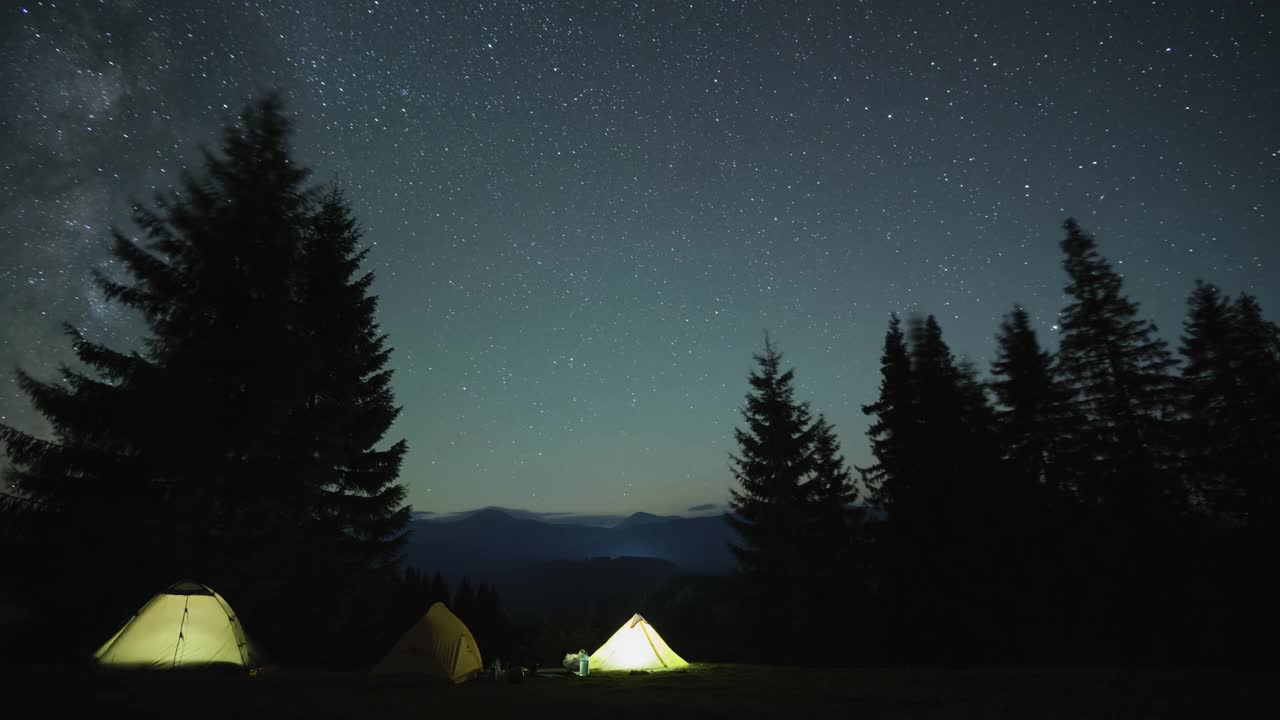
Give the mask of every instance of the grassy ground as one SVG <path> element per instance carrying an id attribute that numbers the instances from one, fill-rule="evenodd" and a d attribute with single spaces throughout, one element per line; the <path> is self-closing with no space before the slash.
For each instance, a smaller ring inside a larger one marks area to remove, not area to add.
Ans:
<path id="1" fill-rule="evenodd" d="M 802 717 L 897 718 L 1223 718 L 1280 717 L 1274 696 L 1275 676 L 1267 673 L 1103 670 L 817 670 L 735 665 L 694 665 L 682 671 L 646 674 L 597 674 L 590 677 L 529 678 L 518 684 L 477 680 L 457 687 L 372 679 L 360 674 L 289 671 L 250 677 L 233 674 L 171 673 L 127 674 L 44 668 L 4 668 L 2 717 L 65 717 L 92 711 L 94 717 L 221 718 L 449 718 L 504 718 L 541 718 L 600 712 L 604 718 L 645 718 L 663 720 L 682 718 Z"/>

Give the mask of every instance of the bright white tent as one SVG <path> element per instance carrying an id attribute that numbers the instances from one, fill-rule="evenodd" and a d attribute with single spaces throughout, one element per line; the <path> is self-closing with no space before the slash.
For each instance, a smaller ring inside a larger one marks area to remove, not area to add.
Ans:
<path id="1" fill-rule="evenodd" d="M 638 612 L 589 657 L 589 670 L 594 671 L 673 669 L 688 666 L 687 662 L 672 650 L 657 632 Z"/>
<path id="2" fill-rule="evenodd" d="M 250 666 L 250 649 L 238 618 L 223 598 L 211 589 L 198 583 L 184 581 L 175 584 L 155 596 L 95 653 L 95 658 L 101 665 L 129 668 L 167 669 L 226 665 L 244 667 Z"/>

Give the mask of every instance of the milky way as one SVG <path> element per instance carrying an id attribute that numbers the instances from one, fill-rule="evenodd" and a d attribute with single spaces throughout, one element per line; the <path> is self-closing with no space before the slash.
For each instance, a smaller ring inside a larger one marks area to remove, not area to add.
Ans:
<path id="1" fill-rule="evenodd" d="M 248 97 L 279 88 L 297 119 L 296 152 L 320 180 L 346 185 L 365 233 L 404 412 L 393 431 L 411 444 L 402 475 L 416 509 L 440 513 L 496 503 L 542 511 L 677 512 L 725 500 L 730 479 L 726 463 L 753 353 L 769 330 L 798 372 L 799 394 L 835 422 L 850 461 L 869 462 L 861 405 L 876 394 L 879 347 L 889 313 L 934 312 L 955 352 L 986 366 L 1000 317 L 1018 302 L 1028 307 L 1050 345 L 1064 285 L 1057 245 L 1063 218 L 1076 215 L 1126 276 L 1127 290 L 1176 344 L 1187 293 L 1197 277 L 1258 296 L 1272 320 L 1280 310 L 1280 247 L 1271 218 L 1280 197 L 1280 53 L 1269 3 L 938 3 L 642 2 L 134 2 L 5 3 L 0 28 L 0 365 L 48 378 L 69 356 L 64 320 L 122 349 L 140 346 L 137 318 L 102 301 L 89 280 L 92 269 L 114 272 L 106 248 L 110 225 L 128 229 L 128 203 L 169 187 Z M 2 421 L 38 431 L 45 427 L 7 374 L 0 382 Z"/>

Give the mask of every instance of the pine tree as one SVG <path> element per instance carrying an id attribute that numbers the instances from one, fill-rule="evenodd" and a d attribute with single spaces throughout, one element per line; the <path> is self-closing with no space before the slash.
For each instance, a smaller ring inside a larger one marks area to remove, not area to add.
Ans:
<path id="1" fill-rule="evenodd" d="M 1222 560 L 1236 560 L 1236 572 L 1224 574 L 1218 584 L 1231 600 L 1224 613 L 1240 615 L 1232 620 L 1239 636 L 1249 640 L 1238 649 L 1239 657 L 1253 658 L 1259 665 L 1270 661 L 1263 649 L 1280 640 L 1280 622 L 1274 609 L 1280 605 L 1280 594 L 1264 569 L 1271 567 L 1280 549 L 1280 477 L 1275 468 L 1280 467 L 1280 327 L 1264 319 L 1260 305 L 1254 297 L 1242 293 L 1232 304 L 1234 369 L 1237 382 L 1237 402 L 1228 419 L 1238 432 L 1231 440 L 1231 453 L 1223 462 L 1229 464 L 1233 482 L 1243 490 L 1243 502 L 1221 508 L 1243 511 L 1246 545 L 1233 548 L 1239 558 L 1212 558 L 1212 563 L 1232 566 Z"/>
<path id="2" fill-rule="evenodd" d="M 813 442 L 810 458 L 811 474 L 805 485 L 810 491 L 810 496 L 814 506 L 814 517 L 820 528 L 818 533 L 836 543 L 847 536 L 855 502 L 858 498 L 858 491 L 851 478 L 832 425 L 820 413 L 811 428 Z"/>
<path id="3" fill-rule="evenodd" d="M 833 639 L 851 639 L 857 626 L 850 622 L 834 630 L 829 627 L 829 619 L 834 613 L 847 612 L 867 605 L 868 593 L 866 558 L 862 556 L 861 511 L 855 506 L 859 492 L 852 480 L 833 427 L 820 413 L 811 428 L 813 443 L 810 455 L 811 473 L 804 485 L 809 491 L 809 528 L 806 533 L 809 571 L 807 584 L 811 589 L 809 625 L 814 632 L 819 631 L 819 623 L 826 626 Z M 832 642 L 817 655 L 825 661 L 849 658 L 844 642 Z"/>
<path id="4" fill-rule="evenodd" d="M 485 648 L 489 656 L 508 657 L 511 649 L 507 640 L 506 621 L 501 608 L 501 603 L 496 587 L 486 583 L 480 583 L 476 588 L 475 604 L 472 614 L 475 618 L 467 620 L 479 646 Z"/>
<path id="5" fill-rule="evenodd" d="M 1067 234 L 1061 243 L 1065 268 L 1070 280 L 1064 291 L 1073 298 L 1062 314 L 1058 370 L 1090 432 L 1080 456 L 1093 458 L 1089 467 L 1076 470 L 1086 485 L 1080 489 L 1086 497 L 1131 518 L 1176 510 L 1183 501 L 1181 489 L 1174 475 L 1169 422 L 1174 396 L 1169 369 L 1175 364 L 1154 324 L 1138 318 L 1138 306 L 1123 294 L 1122 278 L 1098 252 L 1095 239 L 1070 218 L 1063 224 Z"/>
<path id="6" fill-rule="evenodd" d="M 993 381 L 989 384 L 998 402 L 999 444 L 1003 451 L 1002 458 L 1013 480 L 1020 488 L 1043 487 L 1058 495 L 1071 492 L 1073 481 L 1067 473 L 1069 460 L 1065 455 L 1071 438 L 1079 435 L 1080 426 L 1069 411 L 1070 393 L 1057 381 L 1051 354 L 1041 348 L 1027 312 L 1020 306 L 1002 320 L 997 340 L 997 355 L 992 364 Z"/>
<path id="7" fill-rule="evenodd" d="M 769 631 L 758 638 L 765 651 L 792 655 L 794 650 L 786 650 L 785 636 L 791 616 L 803 606 L 808 586 L 802 571 L 808 566 L 803 538 L 806 529 L 807 491 L 804 482 L 810 471 L 813 436 L 808 405 L 794 399 L 794 370 L 781 371 L 781 357 L 766 335 L 764 352 L 753 357 L 759 367 L 748 376 L 752 389 L 742 413 L 747 429 L 734 429 L 739 452 L 731 455 L 731 469 L 739 487 L 731 489 L 730 514 L 725 517 L 741 538 L 741 544 L 731 546 L 745 580 L 752 593 L 753 610 L 769 615 Z"/>
<path id="8" fill-rule="evenodd" d="M 992 436 L 994 420 L 985 392 L 971 365 L 957 362 L 943 337 L 942 331 L 934 316 L 930 315 L 923 319 L 913 319 L 910 328 L 911 389 L 914 409 L 916 451 L 919 456 L 916 462 L 915 493 L 907 512 L 922 533 L 945 535 L 969 524 L 974 512 L 981 511 L 990 499 L 990 485 L 994 447 Z"/>
<path id="9" fill-rule="evenodd" d="M 400 582 L 404 597 L 409 599 L 409 603 L 421 612 L 430 605 L 425 604 L 430 592 L 430 580 L 427 576 L 412 565 L 405 565 L 400 578 Z"/>
<path id="10" fill-rule="evenodd" d="M 448 604 L 450 600 L 450 594 L 447 582 L 444 579 L 439 572 L 435 572 L 431 580 L 428 607 L 435 602 L 442 602 Z"/>
<path id="11" fill-rule="evenodd" d="M 452 612 L 465 622 L 474 621 L 477 599 L 476 594 L 469 577 L 463 577 L 453 597 L 451 608 Z"/>
<path id="12" fill-rule="evenodd" d="M 237 125 L 227 126 L 218 153 L 206 153 L 201 176 L 185 175 L 181 192 L 158 197 L 155 211 L 137 205 L 132 214 L 146 241 L 114 233 L 113 253 L 132 280 L 96 277 L 107 298 L 139 312 L 149 328 L 144 352 L 117 352 L 68 328 L 77 357 L 89 373 L 63 368 L 61 382 L 44 382 L 19 372 L 21 387 L 56 430 L 52 441 L 3 426 L 0 435 L 13 466 L 8 478 L 18 493 L 49 512 L 39 540 L 48 566 L 89 567 L 74 582 L 94 582 L 107 623 L 174 578 L 196 577 L 235 598 L 241 614 L 267 614 L 294 603 L 300 587 L 353 581 L 346 592 L 324 592 L 336 605 L 313 610 L 331 617 L 361 619 L 360 607 L 390 575 L 362 589 L 355 576 L 393 567 L 404 526 L 403 491 L 393 483 L 404 445 L 373 451 L 395 414 L 387 388 L 386 353 L 372 320 L 374 300 L 367 296 L 368 278 L 351 279 L 362 257 L 344 207 L 332 200 L 317 206 L 304 169 L 290 158 L 290 124 L 277 97 L 268 97 L 247 106 Z M 313 632 L 283 623 L 260 625 L 259 637 L 277 634 L 276 658 L 300 651 Z M 304 612 L 281 615 L 302 624 Z"/>
<path id="13" fill-rule="evenodd" d="M 912 477 L 910 463 L 915 459 L 913 433 L 915 404 L 912 398 L 910 357 L 899 317 L 891 315 L 883 346 L 881 361 L 881 378 L 878 401 L 862 407 L 863 413 L 876 418 L 868 431 L 876 463 L 868 468 L 860 468 L 863 482 L 868 489 L 870 501 L 884 511 L 892 513 L 898 505 L 910 497 Z"/>
<path id="14" fill-rule="evenodd" d="M 909 343 L 896 316 L 891 317 L 882 355 L 880 396 L 876 403 L 862 407 L 865 414 L 877 416 L 868 432 L 877 464 L 862 471 L 873 501 L 900 524 L 938 530 L 963 508 L 962 500 L 975 499 L 983 492 L 980 484 L 966 484 L 960 479 L 989 472 L 994 418 L 984 388 L 971 365 L 955 360 L 934 315 L 911 319 Z"/>
<path id="15" fill-rule="evenodd" d="M 877 633 L 881 647 L 891 660 L 918 659 L 917 650 L 925 641 L 916 638 L 927 633 L 916 621 L 920 613 L 913 607 L 919 598 L 910 587 L 920 574 L 909 571 L 912 561 L 909 555 L 911 531 L 904 531 L 902 519 L 910 516 L 919 481 L 916 466 L 920 458 L 916 429 L 917 410 L 913 392 L 910 355 L 900 318 L 896 314 L 890 316 L 880 363 L 881 378 L 877 401 L 862 407 L 863 413 L 874 418 L 867 431 L 875 463 L 869 467 L 858 469 L 871 506 L 884 514 L 886 521 L 863 527 L 863 537 L 871 574 L 879 589 L 874 598 L 880 621 L 867 623 L 867 630 Z"/>
<path id="16" fill-rule="evenodd" d="M 988 383 L 981 379 L 976 364 L 968 358 L 960 358 L 955 363 L 959 417 L 963 418 L 964 426 L 962 436 L 963 444 L 958 450 L 959 454 L 968 457 L 969 470 L 967 475 L 989 479 L 994 472 L 1000 450 L 998 440 L 998 417 L 991 401 Z M 991 488 L 989 481 L 987 490 L 989 495 Z M 980 488 L 974 488 L 974 492 L 981 492 Z"/>
<path id="17" fill-rule="evenodd" d="M 1174 362 L 1154 324 L 1138 317 L 1138 305 L 1123 294 L 1123 279 L 1099 253 L 1095 239 L 1069 218 L 1064 224 L 1066 235 L 1060 244 L 1069 281 L 1064 290 L 1072 298 L 1061 314 L 1057 369 L 1064 386 L 1072 393 L 1072 411 L 1085 421 L 1079 443 L 1070 449 L 1081 500 L 1090 518 L 1090 529 L 1075 538 L 1081 556 L 1090 558 L 1085 568 L 1094 591 L 1080 590 L 1088 624 L 1095 637 L 1106 638 L 1105 651 L 1123 659 L 1148 658 L 1168 635 L 1166 625 L 1175 621 L 1172 607 L 1161 601 L 1180 569 L 1174 549 L 1181 536 L 1180 525 L 1187 502 L 1175 439 L 1176 384 L 1170 372 Z"/>
<path id="18" fill-rule="evenodd" d="M 1041 347 L 1027 312 L 1018 306 L 1001 322 L 990 387 L 995 397 L 1000 468 L 999 519 L 994 525 L 998 536 L 990 556 L 1000 570 L 992 596 L 996 620 L 1006 628 L 998 635 L 1012 643 L 1005 651 L 1027 658 L 1062 652 L 1071 632 L 1060 627 L 1058 619 L 1079 613 L 1079 603 L 1069 594 L 1075 589 L 1064 581 L 1080 563 L 1080 547 L 1070 536 L 1075 510 L 1073 495 L 1076 482 L 1070 471 L 1081 463 L 1070 452 L 1079 445 L 1082 425 L 1071 409 L 1071 395 L 1057 379 L 1052 355 Z"/>
<path id="19" fill-rule="evenodd" d="M 264 570 L 279 564 L 291 570 L 272 574 L 273 584 L 257 582 L 264 598 L 263 613 L 282 611 L 300 593 L 335 597 L 334 605 L 318 603 L 289 613 L 294 623 L 271 628 L 278 644 L 293 648 L 311 662 L 343 658 L 342 648 L 375 634 L 374 619 L 390 612 L 410 510 L 404 503 L 405 489 L 395 482 L 406 447 L 403 439 L 384 449 L 377 447 L 399 412 L 390 390 L 389 351 L 375 321 L 377 298 L 369 294 L 374 275 L 359 271 L 367 252 L 359 248 L 360 234 L 346 202 L 338 189 L 331 189 L 307 205 L 289 278 L 294 303 L 285 328 L 293 371 L 278 398 L 290 410 L 275 435 L 274 462 L 280 474 L 298 478 L 293 501 L 303 513 L 290 534 L 259 554 Z M 335 624 L 333 636 L 321 643 L 308 627 L 325 621 Z M 301 546 L 311 549 L 303 563 L 296 558 Z"/>
<path id="20" fill-rule="evenodd" d="M 881 394 L 878 402 L 863 409 L 878 418 L 869 431 L 878 464 L 863 473 L 873 489 L 873 497 L 887 512 L 887 520 L 878 531 L 876 559 L 887 594 L 888 620 L 899 642 L 897 650 L 917 659 L 960 652 L 977 630 L 976 605 L 989 582 L 990 520 L 994 503 L 994 418 L 983 387 L 971 365 L 956 361 L 934 316 L 912 319 L 905 339 L 896 316 L 891 321 L 882 362 Z M 967 615 L 970 627 L 963 627 L 948 619 L 956 614 Z"/>
<path id="21" fill-rule="evenodd" d="M 495 626 L 504 618 L 500 598 L 495 586 L 489 584 L 481 583 L 477 591 L 477 612 L 491 626 Z"/>
<path id="22" fill-rule="evenodd" d="M 289 130 L 276 101 L 270 99 L 246 109 L 240 126 L 226 129 L 221 156 L 207 155 L 204 179 L 185 175 L 182 193 L 158 198 L 158 212 L 135 206 L 133 218 L 149 239 L 145 245 L 114 231 L 113 255 L 135 282 L 129 285 L 98 274 L 95 279 L 107 298 L 139 311 L 151 330 L 144 353 L 123 353 L 90 341 L 68 326 L 74 352 L 88 373 L 63 367 L 60 382 L 45 382 L 19 371 L 19 385 L 54 428 L 54 439 L 44 440 L 10 427 L 0 429 L 13 468 L 8 479 L 17 492 L 50 510 L 43 547 L 50 565 L 111 569 L 103 585 L 120 589 L 120 598 L 100 597 L 103 611 L 119 613 L 115 604 L 183 577 L 199 576 L 211 582 L 228 563 L 220 554 L 244 557 L 236 550 L 267 545 L 245 529 L 289 526 L 295 483 L 264 466 L 287 405 L 278 402 L 288 335 L 280 331 L 279 318 L 290 310 L 288 271 L 305 200 L 305 170 L 288 162 L 285 140 Z M 57 555 L 81 553 L 78 563 Z M 242 502 L 246 494 L 258 495 L 257 502 Z"/>
<path id="23" fill-rule="evenodd" d="M 429 578 L 412 565 L 406 565 L 401 576 L 393 589 L 395 595 L 393 611 L 389 613 L 386 631 L 392 639 L 403 633 L 404 629 L 420 619 L 431 605 L 431 583 Z"/>
<path id="24" fill-rule="evenodd" d="M 341 191 L 333 188 L 321 198 L 313 215 L 300 258 L 300 315 L 297 330 L 310 363 L 298 373 L 306 401 L 294 422 L 299 431 L 296 446 L 305 451 L 298 461 L 312 465 L 321 490 L 318 513 L 333 524 L 353 571 L 361 569 L 384 570 L 396 567 L 411 509 L 403 504 L 406 490 L 395 482 L 407 445 L 402 439 L 385 449 L 376 448 L 399 413 L 390 389 L 391 371 L 386 368 L 391 351 L 375 320 L 377 298 L 368 293 L 374 278 L 372 272 L 357 275 L 368 251 L 359 247 L 360 234 Z"/>
<path id="25" fill-rule="evenodd" d="M 1216 287 L 1198 281 L 1188 300 L 1188 311 L 1180 351 L 1185 360 L 1181 370 L 1183 395 L 1182 440 L 1192 484 L 1211 511 L 1231 515 L 1243 514 L 1244 490 L 1242 479 L 1234 466 L 1240 460 L 1235 456 L 1234 437 L 1239 430 L 1237 417 L 1249 388 L 1241 386 L 1235 370 L 1236 333 L 1230 300 L 1222 297 Z"/>
<path id="26" fill-rule="evenodd" d="M 1245 294 L 1234 302 L 1221 294 L 1215 286 L 1198 282 L 1190 296 L 1180 351 L 1186 361 L 1182 368 L 1184 410 L 1182 439 L 1193 481 L 1211 512 L 1251 523 L 1266 515 L 1266 494 L 1274 484 L 1276 445 L 1280 438 L 1280 334 L 1275 325 L 1264 320 L 1256 300 Z"/>
<path id="27" fill-rule="evenodd" d="M 1250 390 L 1242 399 L 1238 419 L 1242 429 L 1239 458 L 1243 461 L 1239 471 L 1244 480 L 1246 501 L 1245 513 L 1249 528 L 1272 549 L 1280 549 L 1280 482 L 1275 469 L 1280 466 L 1280 326 L 1263 318 L 1261 306 L 1253 296 L 1241 293 L 1233 304 L 1237 357 L 1236 370 L 1241 386 Z"/>

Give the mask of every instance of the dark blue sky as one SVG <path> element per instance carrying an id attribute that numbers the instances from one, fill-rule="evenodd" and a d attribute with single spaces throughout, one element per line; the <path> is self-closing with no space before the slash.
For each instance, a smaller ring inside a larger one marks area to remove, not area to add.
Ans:
<path id="1" fill-rule="evenodd" d="M 1017 302 L 1029 307 L 1048 344 L 1063 296 L 1057 244 L 1063 218 L 1076 215 L 1126 276 L 1127 290 L 1175 344 L 1187 293 L 1196 277 L 1258 295 L 1272 320 L 1280 306 L 1275 215 L 1280 194 L 1280 52 L 1269 2 L 882 2 L 834 3 L 754 2 L 205 2 L 8 2 L 0 26 L 0 361 L 47 378 L 70 351 L 58 325 L 67 320 L 119 347 L 138 347 L 137 324 L 91 288 L 90 270 L 108 266 L 107 227 L 127 224 L 128 200 L 168 187 L 223 120 L 256 93 L 280 88 L 298 119 L 297 152 L 321 180 L 346 184 L 365 232 L 404 412 L 394 431 L 411 444 L 402 475 L 417 509 L 443 513 L 492 504 L 543 511 L 669 513 L 727 499 L 727 463 L 753 353 L 769 330 L 798 372 L 799 394 L 834 421 L 850 460 L 869 462 L 861 405 L 875 397 L 880 344 L 889 313 L 933 312 L 955 351 L 987 367 L 999 318 Z M 26 430 L 44 427 L 7 374 L 0 382 L 0 417 Z"/>

